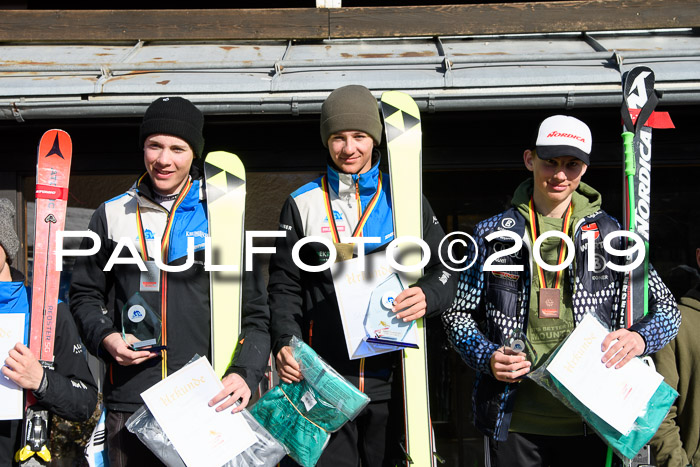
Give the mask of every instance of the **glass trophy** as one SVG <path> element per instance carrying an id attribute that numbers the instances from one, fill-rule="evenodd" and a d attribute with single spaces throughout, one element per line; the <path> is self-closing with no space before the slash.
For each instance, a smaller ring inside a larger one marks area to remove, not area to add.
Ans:
<path id="1" fill-rule="evenodd" d="M 161 321 L 160 319 L 145 300 L 141 294 L 137 292 L 125 304 L 122 309 L 122 336 L 127 343 L 127 334 L 134 336 L 139 341 L 130 344 L 133 350 L 157 350 L 165 347 L 161 345 Z"/>
<path id="2" fill-rule="evenodd" d="M 419 347 L 415 341 L 415 333 L 409 334 L 414 321 L 408 322 L 396 318 L 396 313 L 392 309 L 394 299 L 404 289 L 397 273 L 393 273 L 372 291 L 364 324 L 367 335 L 366 341 L 371 343 L 415 348 Z"/>

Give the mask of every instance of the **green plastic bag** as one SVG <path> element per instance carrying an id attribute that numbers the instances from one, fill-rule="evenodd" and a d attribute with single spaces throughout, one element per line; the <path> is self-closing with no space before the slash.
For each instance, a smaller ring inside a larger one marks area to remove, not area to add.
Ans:
<path id="1" fill-rule="evenodd" d="M 556 388 L 567 400 L 573 409 L 582 416 L 586 423 L 590 426 L 620 455 L 628 459 L 632 459 L 646 445 L 656 432 L 678 396 L 677 392 L 665 382 L 661 383 L 647 405 L 646 411 L 635 420 L 634 428 L 626 436 L 620 433 L 595 414 L 589 410 L 582 404 L 562 385 L 554 377 L 550 375 Z"/>
<path id="2" fill-rule="evenodd" d="M 331 432 L 337 431 L 348 421 L 354 419 L 369 402 L 369 398 L 341 376 L 325 362 L 307 345 L 295 336 L 290 343 L 295 360 L 299 363 L 304 378 L 301 382 L 288 384 L 283 382 L 265 394 L 249 411 L 258 422 L 288 450 L 290 456 L 303 467 L 314 467 L 327 444 Z"/>
<path id="3" fill-rule="evenodd" d="M 636 418 L 632 430 L 626 434 L 622 434 L 590 410 L 582 403 L 548 371 L 547 367 L 567 340 L 565 339 L 542 365 L 526 376 L 546 389 L 566 406 L 580 415 L 585 423 L 597 433 L 613 450 L 621 458 L 632 459 L 654 435 L 679 394 L 663 380 L 647 404 L 644 411 Z"/>

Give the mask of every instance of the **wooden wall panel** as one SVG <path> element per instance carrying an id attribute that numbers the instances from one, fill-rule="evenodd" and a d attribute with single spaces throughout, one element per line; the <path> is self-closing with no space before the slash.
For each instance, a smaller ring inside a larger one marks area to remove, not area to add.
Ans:
<path id="1" fill-rule="evenodd" d="M 330 35 L 335 38 L 368 36 L 373 37 L 435 36 L 584 31 L 671 28 L 700 26 L 700 2 L 680 0 L 586 0 L 578 1 L 428 6 L 421 7 L 351 8 L 330 10 Z"/>
<path id="2" fill-rule="evenodd" d="M 333 38 L 436 36 L 579 31 L 700 27 L 700 3 L 696 0 L 568 0 L 570 1 L 427 6 L 385 7 L 364 7 L 329 9 L 304 8 L 179 10 L 0 10 L 0 41 L 41 41 L 84 42 L 105 41 L 242 40 L 287 39 L 310 40 Z"/>

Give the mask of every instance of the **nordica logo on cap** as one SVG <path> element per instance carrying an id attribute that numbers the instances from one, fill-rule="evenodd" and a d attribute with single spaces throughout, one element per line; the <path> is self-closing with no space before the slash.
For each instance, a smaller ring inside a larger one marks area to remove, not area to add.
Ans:
<path id="1" fill-rule="evenodd" d="M 583 143 L 587 142 L 586 141 L 585 137 L 584 137 L 569 133 L 562 133 L 555 130 L 555 131 L 550 132 L 547 136 L 547 138 L 557 137 L 560 138 L 570 138 L 574 139 Z"/>
<path id="2" fill-rule="evenodd" d="M 573 117 L 561 115 L 555 115 L 545 119 L 540 125 L 536 142 L 536 146 L 540 149 L 550 147 L 567 146 L 578 149 L 587 155 L 591 153 L 591 144 L 592 140 L 590 130 L 586 124 L 579 120 Z M 560 155 L 576 155 L 574 154 L 565 154 L 566 150 L 559 150 Z M 556 155 L 549 153 L 547 157 L 553 157 Z"/>

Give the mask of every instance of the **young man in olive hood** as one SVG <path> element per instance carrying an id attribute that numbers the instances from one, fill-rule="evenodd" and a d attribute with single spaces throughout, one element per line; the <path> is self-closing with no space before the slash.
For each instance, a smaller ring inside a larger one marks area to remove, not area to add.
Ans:
<path id="1" fill-rule="evenodd" d="M 650 443 L 658 467 L 675 467 L 700 466 L 700 386 L 696 381 L 697 362 L 700 361 L 700 341 L 697 337 L 700 326 L 700 281 L 680 298 L 679 307 L 682 317 L 682 324 L 676 338 L 653 356 L 657 371 L 664 376 L 665 381 L 679 392 L 679 396 L 672 407 Z M 695 237 L 694 245 L 700 245 L 700 233 L 696 232 L 690 237 Z M 697 264 L 700 268 L 700 246 L 695 251 Z"/>
<path id="2" fill-rule="evenodd" d="M 590 163 L 591 133 L 587 125 L 572 116 L 554 115 L 540 124 L 534 145 L 523 153 L 524 164 L 533 175 L 516 189 L 510 209 L 478 224 L 474 231 L 478 249 L 477 264 L 461 274 L 457 297 L 451 309 L 442 316 L 450 342 L 466 363 L 477 371 L 473 396 L 475 426 L 487 436 L 486 466 L 604 465 L 606 444 L 585 427 L 580 416 L 567 408 L 546 390 L 525 376 L 545 362 L 587 313 L 593 313 L 612 330 L 601 344 L 604 353 L 603 360 L 608 367 L 621 368 L 634 357 L 655 353 L 677 334 L 680 318 L 673 296 L 651 267 L 648 287 L 650 294 L 649 315 L 625 330 L 620 306 L 623 274 L 603 266 L 615 258 L 603 249 L 603 240 L 621 226 L 601 209 L 601 194 L 581 181 Z M 502 236 L 485 240 L 490 233 L 509 230 L 523 240 L 523 247 L 511 255 L 501 256 L 499 265 L 523 266 L 521 271 L 483 271 L 486 259 L 514 244 L 513 239 Z M 575 247 L 573 263 L 559 272 L 545 270 L 541 264 L 558 265 L 567 257 L 566 246 L 562 238 L 548 237 L 540 248 L 541 259 L 533 259 L 532 247 L 537 237 L 549 231 L 558 231 L 571 238 Z M 583 232 L 593 232 L 595 253 L 597 258 L 595 271 L 587 268 L 588 245 Z M 526 353 L 512 349 L 515 344 L 529 342 L 532 350 Z M 619 238 L 612 243 L 615 248 L 623 249 Z"/>

